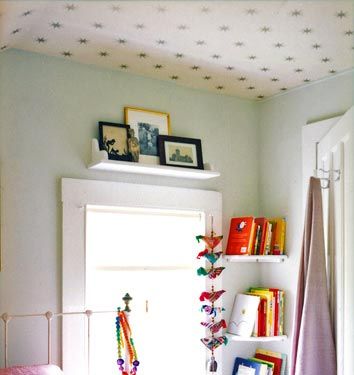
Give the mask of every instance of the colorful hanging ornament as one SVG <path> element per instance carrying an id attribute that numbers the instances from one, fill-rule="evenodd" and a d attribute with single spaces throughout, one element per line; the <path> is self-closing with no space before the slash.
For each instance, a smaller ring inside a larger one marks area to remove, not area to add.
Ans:
<path id="1" fill-rule="evenodd" d="M 221 345 L 224 344 L 226 345 L 228 341 L 227 337 L 225 336 L 222 336 L 218 337 L 214 337 L 202 338 L 201 341 L 209 350 L 213 351 Z"/>
<path id="2" fill-rule="evenodd" d="M 201 310 L 201 311 L 206 313 L 208 315 L 214 315 L 214 318 L 218 313 L 222 313 L 220 312 L 225 311 L 225 309 L 221 307 L 215 307 L 208 305 L 202 305 Z"/>
<path id="3" fill-rule="evenodd" d="M 225 293 L 225 290 L 220 290 L 220 291 L 213 292 L 215 291 L 209 292 L 202 292 L 199 298 L 201 302 L 202 301 L 208 300 L 213 303 L 214 302 L 224 293 Z"/>
<path id="4" fill-rule="evenodd" d="M 201 326 L 202 325 L 210 330 L 210 332 L 215 333 L 217 333 L 220 329 L 225 328 L 227 327 L 226 323 L 224 319 L 223 319 L 218 322 L 214 323 L 212 322 L 201 322 Z"/>
<path id="5" fill-rule="evenodd" d="M 211 237 L 200 235 L 195 237 L 199 243 L 201 239 L 202 240 L 206 243 L 207 246 L 213 250 L 221 241 L 223 237 L 224 236 L 220 236 L 214 237 L 213 235 L 209 236 Z"/>
<path id="6" fill-rule="evenodd" d="M 219 267 L 215 268 L 213 267 L 207 270 L 205 268 L 201 267 L 197 270 L 197 274 L 200 276 L 207 276 L 211 279 L 214 279 L 220 275 L 221 273 L 225 268 L 226 267 Z"/>
<path id="7" fill-rule="evenodd" d="M 136 375 L 138 367 L 140 363 L 138 360 L 136 351 L 133 339 L 131 336 L 131 331 L 127 317 L 124 311 L 121 311 L 119 307 L 117 310 L 116 325 L 116 333 L 118 353 L 118 357 L 117 362 L 118 368 L 122 375 Z M 128 364 L 129 369 L 130 367 L 130 372 L 126 371 L 124 366 L 125 362 L 122 355 L 122 351 L 124 347 L 125 351 L 124 357 L 127 358 Z"/>
<path id="8" fill-rule="evenodd" d="M 199 243 L 202 239 L 206 245 L 206 248 L 197 254 L 197 259 L 205 258 L 211 264 L 210 268 L 201 267 L 197 270 L 197 274 L 201 276 L 207 276 L 211 281 L 211 290 L 202 292 L 199 298 L 202 301 L 208 301 L 212 304 L 206 304 L 202 305 L 201 310 L 211 319 L 200 324 L 210 331 L 211 336 L 202 338 L 201 341 L 211 352 L 210 360 L 208 363 L 208 370 L 211 374 L 217 372 L 217 363 L 213 352 L 222 344 L 226 345 L 228 341 L 226 336 L 222 335 L 217 337 L 214 335 L 227 326 L 224 318 L 217 322 L 215 321 L 216 315 L 225 310 L 221 307 L 217 307 L 213 304 L 221 297 L 225 290 L 221 290 L 215 291 L 214 286 L 214 281 L 223 271 L 226 267 L 214 267 L 214 265 L 222 255 L 222 251 L 214 252 L 214 250 L 221 242 L 223 236 L 214 236 L 213 225 L 213 219 L 212 217 L 211 228 L 211 236 L 200 235 L 195 237 Z"/>

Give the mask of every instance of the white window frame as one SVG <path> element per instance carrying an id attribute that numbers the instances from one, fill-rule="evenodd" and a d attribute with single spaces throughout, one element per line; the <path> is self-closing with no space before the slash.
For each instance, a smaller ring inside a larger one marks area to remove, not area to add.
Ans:
<path id="1" fill-rule="evenodd" d="M 85 310 L 85 222 L 86 213 L 84 208 L 89 205 L 146 208 L 150 208 L 199 211 L 204 212 L 206 219 L 206 233 L 210 233 L 211 215 L 213 216 L 213 225 L 215 233 L 222 233 L 222 194 L 216 191 L 136 184 L 90 180 L 85 180 L 62 178 L 63 229 L 63 255 L 62 304 L 63 312 L 69 312 Z M 86 356 L 85 330 L 84 321 L 67 317 L 63 321 L 63 370 L 66 375 L 78 375 L 88 371 Z M 222 361 L 220 349 L 217 360 L 221 365 Z M 222 365 L 216 375 L 222 375 Z M 222 287 L 222 280 L 218 286 Z"/>

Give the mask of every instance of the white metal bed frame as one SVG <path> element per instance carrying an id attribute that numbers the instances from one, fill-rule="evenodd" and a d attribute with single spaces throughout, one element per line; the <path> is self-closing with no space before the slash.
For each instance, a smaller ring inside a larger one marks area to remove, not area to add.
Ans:
<path id="1" fill-rule="evenodd" d="M 4 326 L 4 362 L 5 368 L 8 367 L 8 346 L 9 328 L 9 324 L 12 319 L 18 319 L 32 317 L 44 317 L 47 321 L 47 349 L 48 351 L 47 364 L 51 364 L 52 360 L 52 319 L 60 317 L 78 315 L 82 315 L 86 317 L 86 321 L 87 333 L 86 337 L 87 339 L 87 361 L 88 375 L 90 372 L 90 346 L 91 324 L 91 316 L 94 314 L 110 314 L 117 313 L 117 310 L 107 311 L 100 311 L 84 310 L 86 311 L 59 313 L 55 313 L 48 311 L 44 313 L 30 314 L 17 314 L 12 315 L 4 312 L 1 316 Z"/>

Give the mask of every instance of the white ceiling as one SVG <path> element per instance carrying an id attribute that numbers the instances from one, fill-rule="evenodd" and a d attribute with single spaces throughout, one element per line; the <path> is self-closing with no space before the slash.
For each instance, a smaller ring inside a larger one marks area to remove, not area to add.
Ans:
<path id="1" fill-rule="evenodd" d="M 16 1 L 0 1 L 0 51 L 15 48 L 55 56 L 70 60 L 126 71 L 176 83 L 180 85 L 252 99 L 262 99 L 278 93 L 353 68 L 353 1 L 175 1 Z"/>

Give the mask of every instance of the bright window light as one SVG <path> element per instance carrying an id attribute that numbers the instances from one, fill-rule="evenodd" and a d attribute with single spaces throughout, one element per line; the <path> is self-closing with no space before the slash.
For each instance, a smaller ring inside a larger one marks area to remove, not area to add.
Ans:
<path id="1" fill-rule="evenodd" d="M 141 364 L 138 373 L 145 375 L 160 375 L 201 374 L 205 373 L 206 352 L 199 339 L 204 336 L 204 330 L 200 323 L 203 319 L 200 309 L 199 295 L 205 286 L 205 279 L 196 275 L 196 270 L 200 265 L 200 261 L 196 260 L 196 255 L 204 246 L 196 243 L 195 236 L 205 232 L 205 218 L 203 212 L 87 206 L 86 222 L 86 307 L 95 310 L 115 310 L 117 306 L 123 306 L 122 296 L 127 292 L 132 296 L 130 320 L 134 340 Z M 110 375 L 117 374 L 117 346 L 115 336 L 115 314 L 99 314 L 92 317 L 91 348 L 91 375 Z"/>

